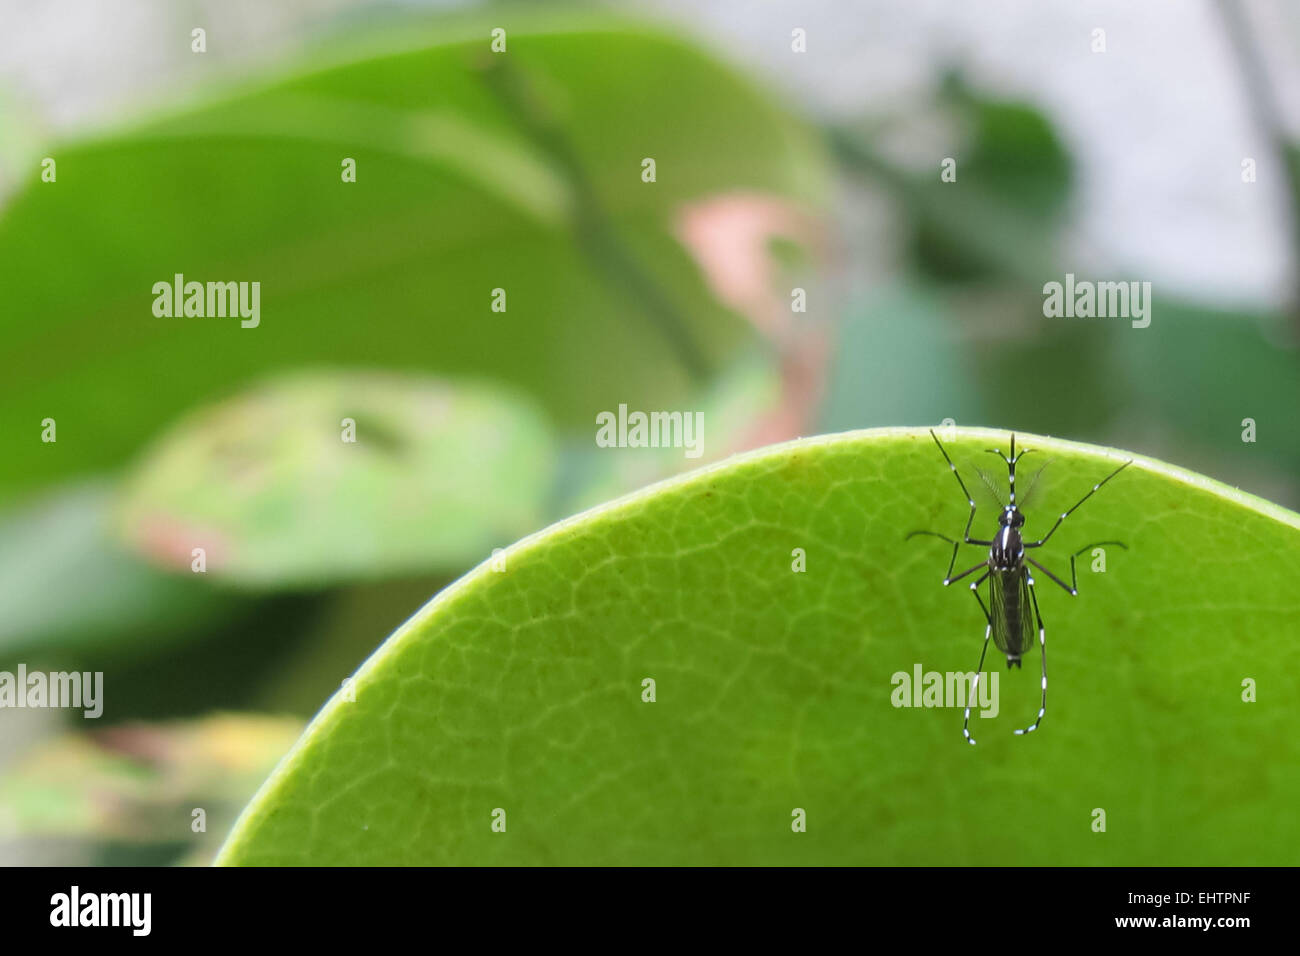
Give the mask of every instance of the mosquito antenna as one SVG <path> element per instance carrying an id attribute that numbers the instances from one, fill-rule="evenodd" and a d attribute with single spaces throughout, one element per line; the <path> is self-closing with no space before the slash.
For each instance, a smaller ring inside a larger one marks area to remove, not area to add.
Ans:
<path id="1" fill-rule="evenodd" d="M 976 472 L 993 496 L 999 506 L 1004 506 L 1005 503 L 1000 492 L 992 478 L 982 469 L 975 465 Z"/>
<path id="2" fill-rule="evenodd" d="M 1030 504 L 1038 482 L 1044 470 L 1057 459 L 1053 458 L 1047 461 L 1035 471 L 1028 484 L 1028 488 L 1024 493 L 1022 497 L 1022 503 L 1026 505 Z"/>

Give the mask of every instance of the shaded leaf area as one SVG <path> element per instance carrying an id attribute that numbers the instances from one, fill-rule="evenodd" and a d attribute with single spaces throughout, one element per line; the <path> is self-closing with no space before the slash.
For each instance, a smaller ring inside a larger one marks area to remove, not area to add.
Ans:
<path id="1" fill-rule="evenodd" d="M 1300 747 L 1292 728 L 1300 674 L 1300 516 L 1197 475 L 1142 457 L 1070 519 L 1041 555 L 1063 573 L 1070 553 L 1090 542 L 1121 537 L 1130 550 L 1112 550 L 1104 574 L 1085 565 L 1077 599 L 1039 583 L 1053 669 L 1047 718 L 1038 734 L 1015 737 L 1038 709 L 1038 661 L 1000 675 L 999 714 L 976 720 L 980 747 L 962 742 L 960 707 L 894 707 L 897 674 L 972 671 L 984 628 L 974 599 L 939 584 L 951 549 L 935 539 L 902 540 L 916 527 L 960 534 L 968 507 L 925 429 L 881 429 L 780 445 L 675 479 L 552 527 L 510 548 L 504 573 L 484 566 L 446 590 L 392 637 L 356 675 L 356 700 L 333 699 L 246 810 L 219 857 L 227 864 L 879 863 L 884 864 L 1289 864 L 1299 835 Z M 1050 463 L 1025 531 L 1035 536 L 1128 454 L 1024 434 L 1019 441 Z M 949 446 L 967 477 L 1008 440 L 1005 432 L 958 430 Z M 807 813 L 807 833 L 791 832 L 796 809 Z M 977 515 L 976 534 L 996 526 L 988 510 Z M 1106 811 L 1106 832 L 1091 827 L 1098 807 Z M 795 548 L 804 550 L 807 570 L 794 572 Z M 498 808 L 506 813 L 505 833 L 491 828 Z M 1247 678 L 1257 687 L 1255 703 L 1242 700 Z M 655 702 L 642 700 L 647 678 L 655 681 Z"/>
<path id="2" fill-rule="evenodd" d="M 179 414 L 284 367 L 338 364 L 490 377 L 530 394 L 561 427 L 588 429 L 594 412 L 626 401 L 642 407 L 676 407 L 695 387 L 683 349 L 710 368 L 751 337 L 743 321 L 717 301 L 671 230 L 679 204 L 720 192 L 743 190 L 811 200 L 822 190 L 820 160 L 808 131 L 731 72 L 679 40 L 601 18 L 523 17 L 511 34 L 509 58 L 491 59 L 483 32 L 427 24 L 406 29 L 398 53 L 350 52 L 328 66 L 316 64 L 102 138 L 50 147 L 60 164 L 57 184 L 32 183 L 15 197 L 0 221 L 0 257 L 9 265 L 0 362 L 0 429 L 14 438 L 0 482 L 0 499 L 60 478 L 116 467 Z M 152 288 L 178 274 L 197 282 L 261 282 L 261 324 L 241 329 L 238 318 L 156 318 Z M 58 444 L 36 441 L 46 416 L 58 421 Z M 641 162 L 652 152 L 658 181 L 641 182 Z M 357 159 L 357 182 L 341 182 L 343 158 Z M 505 289 L 506 311 L 492 311 L 493 289 Z"/>
<path id="3" fill-rule="evenodd" d="M 126 478 L 118 520 L 121 535 L 141 554 L 175 570 L 190 571 L 194 548 L 204 548 L 208 575 L 259 587 L 316 586 L 342 579 L 373 578 L 427 570 L 457 571 L 542 523 L 556 470 L 548 423 L 529 402 L 505 396 L 496 388 L 379 373 L 300 373 L 268 383 L 221 404 L 198 411 L 167 433 Z"/>
<path id="4" fill-rule="evenodd" d="M 221 835 L 245 800 L 299 732 L 302 724 L 293 718 L 221 714 L 194 720 L 152 724 L 127 724 L 110 729 L 69 732 L 41 744 L 12 766 L 0 784 L 0 851 L 10 863 L 25 859 L 30 848 L 86 864 L 113 865 L 185 863 L 202 866 L 211 860 Z"/>

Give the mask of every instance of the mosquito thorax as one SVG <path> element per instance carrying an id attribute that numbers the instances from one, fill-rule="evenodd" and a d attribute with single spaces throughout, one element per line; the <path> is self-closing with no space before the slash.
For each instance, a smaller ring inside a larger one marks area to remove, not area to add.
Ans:
<path id="1" fill-rule="evenodd" d="M 1000 532 L 991 543 L 988 562 L 990 568 L 1000 571 L 1017 569 L 1021 567 L 1024 550 L 1023 543 L 1019 529 L 1024 523 L 1024 515 L 1012 504 L 1007 506 L 999 515 Z"/>

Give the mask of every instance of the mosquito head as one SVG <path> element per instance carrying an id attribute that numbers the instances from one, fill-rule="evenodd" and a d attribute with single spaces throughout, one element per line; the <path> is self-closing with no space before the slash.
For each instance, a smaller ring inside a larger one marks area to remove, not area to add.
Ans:
<path id="1" fill-rule="evenodd" d="M 1015 505 L 1007 505 L 999 516 L 999 523 L 1001 527 L 1009 527 L 1017 529 L 1023 526 L 1025 520 L 1024 516 Z"/>
<path id="2" fill-rule="evenodd" d="M 1024 448 L 1018 451 L 1016 449 L 1015 434 L 1011 435 L 1011 452 L 1010 456 L 1003 453 L 1001 449 L 986 449 L 987 453 L 995 454 L 1006 464 L 1008 471 L 1008 492 L 1007 496 L 1010 507 L 1016 504 L 1016 466 L 1019 460 L 1032 449 Z"/>

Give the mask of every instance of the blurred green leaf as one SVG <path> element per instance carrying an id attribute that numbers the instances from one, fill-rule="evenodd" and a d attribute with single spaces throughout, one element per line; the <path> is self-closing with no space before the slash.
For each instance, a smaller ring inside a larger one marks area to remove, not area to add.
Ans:
<path id="1" fill-rule="evenodd" d="M 189 574 L 194 547 L 205 548 L 208 575 L 253 586 L 317 585 L 358 577 L 378 578 L 411 571 L 458 571 L 542 523 L 554 476 L 554 451 L 546 422 L 529 402 L 508 397 L 495 388 L 378 373 L 300 373 L 275 380 L 220 404 L 194 412 L 161 439 L 126 480 L 118 523 L 121 533 L 142 555 Z"/>
<path id="2" fill-rule="evenodd" d="M 877 290 L 869 300 L 851 303 L 837 329 L 838 340 L 820 425 L 828 432 L 886 424 L 892 421 L 940 421 L 960 415 L 969 421 L 983 418 L 983 404 L 967 349 L 954 335 L 944 295 L 933 287 L 907 283 Z"/>
<path id="3" fill-rule="evenodd" d="M 684 340 L 704 364 L 719 363 L 752 336 L 745 323 L 718 303 L 673 233 L 681 203 L 736 189 L 817 201 L 824 191 L 825 167 L 810 131 L 731 71 L 678 39 L 601 16 L 548 13 L 512 19 L 508 55 L 489 54 L 487 29 L 427 22 L 351 49 L 194 106 L 101 138 L 49 147 L 59 164 L 58 183 L 29 182 L 0 219 L 0 260 L 6 263 L 6 308 L 0 316 L 0 431 L 11 437 L 0 499 L 65 477 L 117 467 L 180 413 L 286 367 L 343 364 L 500 379 L 533 396 L 562 428 L 587 430 L 595 412 L 625 402 L 645 408 L 679 406 L 694 387 L 681 356 Z M 151 288 L 179 273 L 194 281 L 261 281 L 261 325 L 245 330 L 235 318 L 155 318 Z M 37 440 L 45 416 L 58 420 L 58 444 Z M 343 157 L 357 159 L 357 183 L 340 182 Z M 657 160 L 657 182 L 641 182 L 641 161 Z M 506 312 L 490 309 L 496 288 L 506 290 Z"/>
<path id="4" fill-rule="evenodd" d="M 942 100 L 951 108 L 956 110 L 968 128 L 968 139 L 959 164 L 958 183 L 963 179 L 1028 219 L 1049 225 L 1058 222 L 1066 210 L 1073 180 L 1073 162 L 1049 118 L 1035 106 L 1025 102 L 998 99 L 974 89 L 957 74 L 951 74 L 944 80 Z"/>
<path id="5" fill-rule="evenodd" d="M 903 539 L 915 527 L 960 533 L 968 508 L 925 429 L 881 429 L 780 445 L 681 477 L 554 526 L 509 549 L 505 574 L 482 567 L 443 592 L 394 634 L 355 676 L 355 701 L 336 695 L 246 809 L 218 858 L 225 864 L 1225 864 L 1287 864 L 1300 837 L 1300 745 L 1292 721 L 1300 677 L 1300 516 L 1181 469 L 1141 457 L 1066 523 L 1041 556 L 1053 569 L 1068 571 L 1063 557 L 1086 542 L 1122 537 L 1130 551 L 1113 549 L 1104 575 L 1085 565 L 1078 599 L 1043 581 L 1037 588 L 1052 651 L 1053 678 L 1046 722 L 1029 738 L 1010 733 L 1032 721 L 1039 702 L 1038 662 L 1002 674 L 998 716 L 977 721 L 978 748 L 963 743 L 960 710 L 892 707 L 896 673 L 973 670 L 984 628 L 974 600 L 939 585 L 950 551 L 941 541 Z M 1057 474 L 1025 528 L 1034 537 L 1127 454 L 1022 434 Z M 957 462 L 982 461 L 1006 433 L 961 429 L 950 444 Z M 1017 793 L 1016 826 L 994 811 Z M 794 808 L 808 812 L 807 833 L 790 832 Z M 1096 807 L 1107 810 L 1107 834 L 1091 830 Z M 791 573 L 794 548 L 806 549 L 806 572 Z M 1257 681 L 1258 701 L 1243 702 L 1244 679 Z M 655 703 L 642 702 L 644 679 L 655 679 Z M 492 832 L 496 809 L 506 812 L 506 833 Z M 976 534 L 995 526 L 983 511 Z"/>

